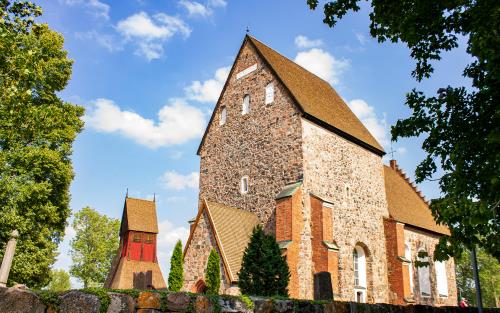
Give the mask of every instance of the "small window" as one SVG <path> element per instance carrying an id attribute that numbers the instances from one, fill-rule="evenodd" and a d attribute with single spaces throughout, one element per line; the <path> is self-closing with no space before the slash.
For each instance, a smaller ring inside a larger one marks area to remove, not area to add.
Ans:
<path id="1" fill-rule="evenodd" d="M 427 253 L 424 249 L 420 249 L 417 256 L 418 265 L 417 263 L 418 270 L 417 272 L 418 274 L 419 289 L 422 297 L 430 297 L 431 295 L 430 279 L 429 258 Z"/>
<path id="2" fill-rule="evenodd" d="M 145 242 L 149 244 L 153 243 L 154 239 L 153 235 L 149 234 L 146 236 L 146 238 Z"/>
<path id="3" fill-rule="evenodd" d="M 438 295 L 442 297 L 444 297 L 448 296 L 448 285 L 446 271 L 446 267 L 445 262 L 436 261 L 435 264 L 436 279 Z"/>
<path id="4" fill-rule="evenodd" d="M 134 242 L 141 242 L 141 235 L 139 234 L 134 234 L 133 239 Z"/>
<path id="5" fill-rule="evenodd" d="M 242 108 L 242 115 L 248 114 L 250 110 L 250 97 L 249 95 L 245 95 L 243 99 Z"/>
<path id="6" fill-rule="evenodd" d="M 249 186 L 248 185 L 248 178 L 249 177 L 246 176 L 242 177 L 241 182 L 241 193 L 244 194 L 248 193 Z"/>
<path id="7" fill-rule="evenodd" d="M 265 104 L 269 104 L 273 102 L 274 100 L 274 87 L 273 83 L 269 83 L 265 88 Z"/>
<path id="8" fill-rule="evenodd" d="M 221 107 L 220 118 L 219 125 L 224 125 L 226 122 L 227 114 L 227 110 L 225 106 L 223 106 Z"/>

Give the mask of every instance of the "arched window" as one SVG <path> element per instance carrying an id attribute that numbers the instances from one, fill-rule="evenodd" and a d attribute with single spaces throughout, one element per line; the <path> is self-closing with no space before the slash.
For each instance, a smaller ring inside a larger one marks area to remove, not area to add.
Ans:
<path id="1" fill-rule="evenodd" d="M 274 100 L 274 86 L 272 82 L 267 85 L 266 84 L 265 93 L 265 104 L 269 104 L 273 102 Z"/>
<path id="2" fill-rule="evenodd" d="M 417 256 L 418 265 L 418 275 L 419 289 L 422 297 L 430 297 L 431 295 L 430 279 L 429 258 L 428 253 L 423 249 L 419 249 Z"/>
<path id="3" fill-rule="evenodd" d="M 353 257 L 354 279 L 354 284 L 355 300 L 358 302 L 365 302 L 366 294 L 366 257 L 364 249 L 360 246 L 356 246 L 353 251 Z"/>
<path id="4" fill-rule="evenodd" d="M 436 279 L 438 296 L 439 295 L 444 297 L 448 296 L 448 286 L 445 262 L 437 261 L 433 264 L 435 264 Z"/>
<path id="5" fill-rule="evenodd" d="M 405 257 L 409 262 L 408 264 L 409 280 L 410 293 L 413 294 L 414 285 L 413 278 L 413 265 L 411 251 L 409 244 L 405 244 Z"/>
<path id="6" fill-rule="evenodd" d="M 244 96 L 242 106 L 242 115 L 248 114 L 250 110 L 250 97 L 248 94 Z"/>
<path id="7" fill-rule="evenodd" d="M 227 110 L 225 106 L 223 106 L 221 107 L 220 116 L 219 125 L 224 125 L 226 122 L 227 114 Z"/>

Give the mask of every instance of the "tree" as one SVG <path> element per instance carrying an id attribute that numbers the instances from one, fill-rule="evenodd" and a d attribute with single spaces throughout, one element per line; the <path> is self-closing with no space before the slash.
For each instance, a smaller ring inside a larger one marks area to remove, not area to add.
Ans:
<path id="1" fill-rule="evenodd" d="M 0 258 L 3 257 L 3 252 L 12 230 L 17 229 L 20 233 L 9 279 L 9 284 L 16 282 L 25 284 L 32 288 L 41 288 L 50 281 L 50 267 L 55 262 L 57 246 L 63 238 L 67 220 L 70 214 L 69 203 L 70 198 L 69 187 L 74 175 L 71 162 L 72 144 L 83 125 L 81 118 L 84 108 L 62 101 L 57 94 L 64 89 L 70 79 L 72 63 L 63 47 L 63 36 L 49 29 L 46 24 L 35 23 L 34 18 L 42 14 L 41 8 L 26 1 L 0 0 L 0 226 Z"/>
<path id="2" fill-rule="evenodd" d="M 180 240 L 176 243 L 171 259 L 171 264 L 168 280 L 169 290 L 177 292 L 182 288 L 183 282 L 183 258 L 182 243 Z"/>
<path id="3" fill-rule="evenodd" d="M 416 168 L 415 173 L 417 183 L 427 180 L 438 180 L 441 191 L 441 197 L 432 201 L 430 207 L 437 222 L 445 224 L 450 228 L 451 236 L 442 237 L 435 253 L 435 259 L 443 260 L 451 256 L 459 256 L 464 248 L 482 247 L 489 253 L 500 260 L 500 223 L 499 218 L 500 196 L 500 98 L 500 2 L 495 0 L 470 1 L 454 0 L 449 1 L 371 0 L 372 10 L 370 14 L 370 34 L 380 42 L 388 41 L 405 43 L 411 51 L 410 55 L 417 62 L 412 76 L 419 82 L 433 74 L 432 63 L 441 59 L 441 53 L 458 47 L 461 36 L 467 39 L 466 50 L 472 60 L 464 69 L 463 76 L 471 81 L 471 88 L 446 86 L 437 90 L 437 96 L 428 97 L 422 92 L 414 89 L 406 95 L 406 105 L 413 111 L 410 117 L 398 121 L 391 131 L 393 140 L 404 137 L 420 137 L 424 139 L 422 146 L 427 155 Z M 358 0 L 337 0 L 324 3 L 324 22 L 332 28 L 350 10 L 359 11 Z M 307 0 L 309 7 L 315 10 L 319 0 Z M 433 178 L 439 171 L 443 173 L 441 177 Z"/>
<path id="4" fill-rule="evenodd" d="M 52 270 L 51 273 L 51 279 L 48 285 L 47 286 L 47 290 L 58 292 L 65 291 L 71 289 L 70 276 L 65 270 L 59 269 L 61 270 Z"/>
<path id="5" fill-rule="evenodd" d="M 219 293 L 220 283 L 221 282 L 220 277 L 220 259 L 218 253 L 213 248 L 209 255 L 207 264 L 206 277 L 206 293 L 209 294 L 216 295 Z"/>
<path id="6" fill-rule="evenodd" d="M 244 253 L 242 267 L 239 273 L 239 277 L 238 284 L 243 294 L 262 296 L 288 296 L 288 290 L 287 288 L 290 276 L 289 269 L 285 258 L 281 255 L 281 251 L 274 237 L 270 235 L 266 235 L 260 225 L 254 228 L 250 241 Z"/>
<path id="7" fill-rule="evenodd" d="M 477 256 L 483 303 L 485 307 L 496 307 L 500 306 L 500 265 L 498 261 L 483 250 L 478 248 L 477 252 Z M 469 251 L 465 250 L 460 257 L 456 259 L 456 271 L 457 287 L 459 296 L 468 299 L 472 305 L 476 306 L 476 295 L 473 275 L 471 269 L 471 257 Z"/>
<path id="8" fill-rule="evenodd" d="M 71 240 L 70 245 L 71 249 L 70 252 L 73 263 L 70 268 L 70 274 L 83 282 L 84 288 L 91 287 L 101 287 L 105 281 L 107 275 L 111 267 L 112 261 L 117 252 L 119 245 L 119 235 L 120 221 L 100 214 L 95 210 L 89 207 L 85 207 L 75 214 L 73 223 L 72 225 L 75 231 L 75 238 Z"/>

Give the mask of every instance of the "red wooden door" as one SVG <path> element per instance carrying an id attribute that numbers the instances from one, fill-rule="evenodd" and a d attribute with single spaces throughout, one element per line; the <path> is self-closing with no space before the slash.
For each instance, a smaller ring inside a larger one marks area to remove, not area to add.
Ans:
<path id="1" fill-rule="evenodd" d="M 141 233 L 139 233 L 131 232 L 129 240 L 130 240 L 130 244 L 129 247 L 130 247 L 128 255 L 129 255 L 130 260 L 135 260 L 140 261 L 141 259 L 142 238 Z"/>
<path id="2" fill-rule="evenodd" d="M 144 240 L 142 258 L 143 261 L 153 262 L 154 261 L 155 253 L 155 235 L 151 234 L 144 234 Z"/>

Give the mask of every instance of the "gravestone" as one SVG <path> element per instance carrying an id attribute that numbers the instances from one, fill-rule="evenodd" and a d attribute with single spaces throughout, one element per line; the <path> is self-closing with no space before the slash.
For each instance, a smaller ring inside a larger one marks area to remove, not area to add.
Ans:
<path id="1" fill-rule="evenodd" d="M 321 272 L 314 274 L 314 300 L 333 300 L 333 292 L 331 278 L 331 274 L 328 272 Z"/>

